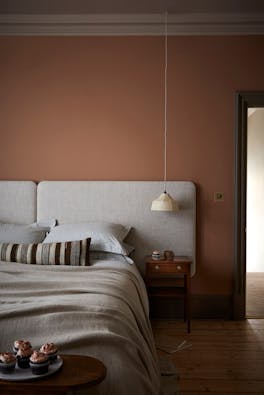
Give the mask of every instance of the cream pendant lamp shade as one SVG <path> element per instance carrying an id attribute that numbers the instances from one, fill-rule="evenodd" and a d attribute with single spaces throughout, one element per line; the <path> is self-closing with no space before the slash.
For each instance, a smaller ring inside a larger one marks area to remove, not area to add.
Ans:
<path id="1" fill-rule="evenodd" d="M 154 211 L 180 211 L 177 203 L 166 191 L 167 167 L 167 34 L 167 10 L 165 16 L 165 57 L 164 84 L 164 192 L 156 199 L 152 201 L 151 210 Z"/>
<path id="2" fill-rule="evenodd" d="M 177 202 L 165 191 L 156 199 L 152 201 L 151 210 L 154 211 L 179 211 L 179 208 Z"/>

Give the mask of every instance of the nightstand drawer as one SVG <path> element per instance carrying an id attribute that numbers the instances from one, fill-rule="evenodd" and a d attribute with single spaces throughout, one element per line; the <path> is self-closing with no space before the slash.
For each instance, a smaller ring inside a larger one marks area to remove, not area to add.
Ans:
<path id="1" fill-rule="evenodd" d="M 189 272 L 189 266 L 188 264 L 187 266 L 185 262 L 178 263 L 180 262 L 168 262 L 170 263 L 162 262 L 148 262 L 147 265 L 147 274 L 149 275 L 170 274 L 174 274 L 178 273 L 180 274 Z"/>

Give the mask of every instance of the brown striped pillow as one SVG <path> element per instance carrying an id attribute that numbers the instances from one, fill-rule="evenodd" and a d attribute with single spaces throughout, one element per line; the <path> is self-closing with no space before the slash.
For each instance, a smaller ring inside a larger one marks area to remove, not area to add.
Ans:
<path id="1" fill-rule="evenodd" d="M 89 265 L 89 249 L 91 238 L 78 241 L 74 241 L 53 243 L 24 244 L 4 243 L 0 243 L 0 260 L 10 262 L 16 262 L 29 264 L 46 265 L 60 265 L 83 266 Z"/>

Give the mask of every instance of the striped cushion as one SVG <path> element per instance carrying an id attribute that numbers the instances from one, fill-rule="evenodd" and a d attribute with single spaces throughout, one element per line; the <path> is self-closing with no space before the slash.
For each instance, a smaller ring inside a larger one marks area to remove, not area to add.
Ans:
<path id="1" fill-rule="evenodd" d="M 48 265 L 61 265 L 84 266 L 89 265 L 89 248 L 91 239 L 89 238 L 79 241 L 75 241 L 52 243 L 24 244 L 4 243 L 0 243 L 0 260 L 10 262 L 16 262 L 29 264 Z"/>

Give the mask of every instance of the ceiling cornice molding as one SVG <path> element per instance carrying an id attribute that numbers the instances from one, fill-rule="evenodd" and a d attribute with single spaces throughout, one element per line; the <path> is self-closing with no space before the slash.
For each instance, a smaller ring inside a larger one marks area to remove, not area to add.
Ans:
<path id="1" fill-rule="evenodd" d="M 37 15 L 11 14 L 0 14 L 0 35 L 159 35 L 164 34 L 164 14 L 82 14 L 78 15 L 58 14 L 45 15 L 41 14 Z M 249 35 L 264 34 L 264 14 L 170 14 L 168 18 L 168 35 Z"/>

